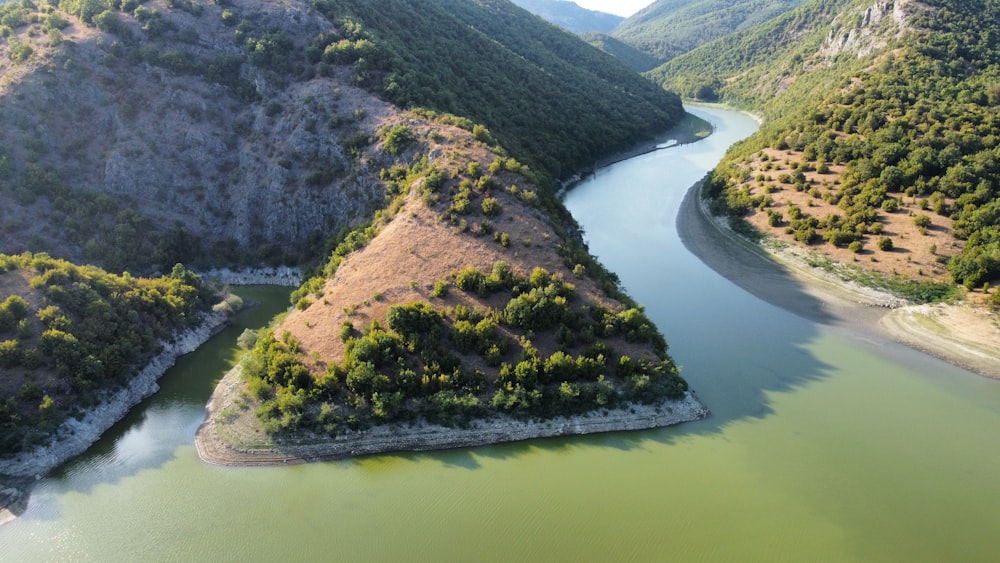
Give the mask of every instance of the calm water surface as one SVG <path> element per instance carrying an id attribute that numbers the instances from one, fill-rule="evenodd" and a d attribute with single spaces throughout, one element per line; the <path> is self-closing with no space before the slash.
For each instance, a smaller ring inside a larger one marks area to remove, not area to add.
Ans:
<path id="1" fill-rule="evenodd" d="M 1000 385 L 904 348 L 813 324 L 755 298 L 706 267 L 680 244 L 673 222 L 685 190 L 717 162 L 727 145 L 755 131 L 754 123 L 738 113 L 690 109 L 716 124 L 717 133 L 704 142 L 649 154 L 602 170 L 568 195 L 567 205 L 585 228 L 590 246 L 662 328 L 685 375 L 715 415 L 702 422 L 655 431 L 550 440 L 429 454 L 395 455 L 293 467 L 237 469 L 208 466 L 198 460 L 191 442 L 213 385 L 235 360 L 234 342 L 242 327 L 234 327 L 179 363 L 162 381 L 163 389 L 109 432 L 92 450 L 40 482 L 23 517 L 0 530 L 0 561 L 390 560 L 685 561 L 984 561 L 996 558 L 1000 517 L 1000 447 Z M 287 290 L 254 291 L 252 297 L 270 303 L 239 320 L 256 327 L 287 304 Z"/>

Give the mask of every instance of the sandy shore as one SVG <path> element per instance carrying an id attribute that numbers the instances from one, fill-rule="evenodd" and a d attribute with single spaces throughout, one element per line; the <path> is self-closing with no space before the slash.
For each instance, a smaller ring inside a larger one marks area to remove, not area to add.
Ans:
<path id="1" fill-rule="evenodd" d="M 228 373 L 219 384 L 206 407 L 208 417 L 196 434 L 195 444 L 200 458 L 208 463 L 231 466 L 267 466 L 349 458 L 358 456 L 403 451 L 423 451 L 480 446 L 538 438 L 657 428 L 706 418 L 710 413 L 690 391 L 682 401 L 669 401 L 659 405 L 630 405 L 625 408 L 598 412 L 593 414 L 559 418 L 541 422 L 529 422 L 503 417 L 474 422 L 470 428 L 450 428 L 432 424 L 390 425 L 349 433 L 332 438 L 324 436 L 302 436 L 292 441 L 276 441 L 264 434 L 251 412 L 238 413 L 232 408 L 242 393 L 239 369 L 235 368 Z"/>
<path id="2" fill-rule="evenodd" d="M 903 344 L 983 376 L 1000 379 L 1000 330 L 996 316 L 967 304 L 914 305 L 890 294 L 850 282 L 807 264 L 805 251 L 795 248 L 754 244 L 738 236 L 719 220 L 709 214 L 702 201 L 700 184 L 689 190 L 679 212 L 677 226 L 681 239 L 689 250 L 722 275 L 761 299 L 816 322 L 840 327 L 850 331 Z"/>

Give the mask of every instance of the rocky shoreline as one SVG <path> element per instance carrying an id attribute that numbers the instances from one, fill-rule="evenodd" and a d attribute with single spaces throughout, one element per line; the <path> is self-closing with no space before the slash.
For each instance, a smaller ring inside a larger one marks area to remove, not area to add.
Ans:
<path id="1" fill-rule="evenodd" d="M 623 408 L 543 421 L 524 421 L 506 417 L 474 422 L 470 428 L 451 428 L 432 424 L 404 425 L 389 425 L 334 437 L 308 437 L 293 441 L 268 443 L 251 439 L 243 443 L 222 436 L 260 436 L 258 432 L 233 431 L 232 425 L 247 424 L 245 416 L 232 419 L 221 415 L 222 410 L 236 402 L 241 388 L 238 368 L 234 368 L 220 382 L 206 407 L 207 418 L 196 434 L 195 445 L 200 458 L 210 464 L 229 466 L 268 466 L 332 460 L 392 452 L 437 450 L 481 446 L 539 438 L 659 428 L 702 419 L 711 414 L 690 390 L 681 401 L 668 401 L 659 405 L 629 405 Z"/>
<path id="2" fill-rule="evenodd" d="M 157 380 L 183 355 L 192 352 L 223 328 L 229 317 L 224 313 L 217 312 L 207 314 L 203 322 L 198 326 L 176 334 L 172 341 L 164 343 L 164 349 L 147 364 L 130 382 L 128 386 L 108 395 L 98 406 L 92 409 L 80 420 L 70 417 L 58 428 L 51 443 L 0 461 L 0 525 L 11 520 L 25 508 L 28 496 L 26 490 L 30 483 L 72 458 L 81 454 L 97 441 L 103 433 L 120 420 L 137 404 L 154 393 L 158 388 Z"/>
<path id="3" fill-rule="evenodd" d="M 276 285 L 290 287 L 299 287 L 303 281 L 302 269 L 285 266 L 278 267 L 256 268 L 242 270 L 216 269 L 198 273 L 203 279 L 216 282 L 220 284 L 237 285 Z"/>

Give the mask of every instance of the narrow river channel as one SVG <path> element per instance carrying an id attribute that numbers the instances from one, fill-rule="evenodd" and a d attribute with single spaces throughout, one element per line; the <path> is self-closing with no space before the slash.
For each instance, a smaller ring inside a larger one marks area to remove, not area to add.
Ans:
<path id="1" fill-rule="evenodd" d="M 661 430 L 538 441 L 435 453 L 387 455 L 346 461 L 274 468 L 221 468 L 200 463 L 191 443 L 213 385 L 236 357 L 237 325 L 187 357 L 163 378 L 161 391 L 130 414 L 88 452 L 37 484 L 25 514 L 0 530 L 0 561 L 221 561 L 320 560 L 347 561 L 982 561 L 996 558 L 996 523 L 1000 521 L 1000 447 L 1000 385 L 903 347 L 808 321 L 758 299 L 704 265 L 682 245 L 674 224 L 687 189 L 717 163 L 728 146 L 756 130 L 754 122 L 742 114 L 714 109 L 688 108 L 717 127 L 707 140 L 637 157 L 599 171 L 568 194 L 566 204 L 584 228 L 589 245 L 660 326 L 683 373 L 714 414 L 709 420 Z M 287 305 L 287 291 L 255 288 L 247 296 L 266 304 L 238 319 L 242 326 L 258 326 Z"/>

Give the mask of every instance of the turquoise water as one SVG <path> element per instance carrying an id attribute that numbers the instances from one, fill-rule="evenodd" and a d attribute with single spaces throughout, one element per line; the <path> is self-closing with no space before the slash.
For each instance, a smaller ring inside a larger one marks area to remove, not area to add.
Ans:
<path id="1" fill-rule="evenodd" d="M 191 443 L 213 385 L 235 358 L 236 326 L 185 359 L 163 379 L 161 392 L 138 408 L 87 453 L 38 483 L 24 516 L 0 530 L 0 561 L 190 561 L 194 560 L 481 561 L 504 560 L 559 561 L 982 561 L 996 558 L 995 523 L 1000 521 L 999 385 L 897 345 L 815 324 L 755 298 L 702 264 L 680 242 L 673 222 L 686 189 L 712 167 L 729 144 L 755 130 L 751 120 L 729 111 L 693 109 L 717 124 L 717 133 L 704 142 L 645 155 L 600 171 L 568 195 L 567 205 L 583 224 L 590 247 L 620 278 L 666 334 L 673 356 L 714 416 L 704 421 L 661 430 L 546 440 L 436 453 L 389 455 L 338 462 L 274 468 L 221 468 L 200 463 Z M 239 320 L 254 327 L 287 305 L 287 289 L 253 297 L 271 304 Z"/>

